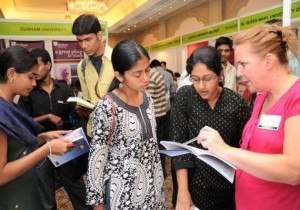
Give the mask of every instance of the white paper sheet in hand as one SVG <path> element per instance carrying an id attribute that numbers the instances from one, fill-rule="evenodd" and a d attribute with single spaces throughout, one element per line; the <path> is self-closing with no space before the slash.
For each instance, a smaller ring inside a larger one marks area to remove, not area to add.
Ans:
<path id="1" fill-rule="evenodd" d="M 173 157 L 177 155 L 181 155 L 185 154 L 190 153 L 198 157 L 198 158 L 212 167 L 222 175 L 229 181 L 233 184 L 235 173 L 236 167 L 224 160 L 220 158 L 206 150 L 200 149 L 183 143 L 183 144 L 177 142 L 167 141 L 161 141 L 161 144 L 165 147 L 167 151 L 171 151 L 172 152 L 161 151 L 161 153 L 172 156 Z M 186 153 L 183 152 L 185 151 Z"/>

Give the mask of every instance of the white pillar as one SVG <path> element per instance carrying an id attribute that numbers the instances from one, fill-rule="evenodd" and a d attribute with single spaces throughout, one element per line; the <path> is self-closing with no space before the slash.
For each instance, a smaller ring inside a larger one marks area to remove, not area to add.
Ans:
<path id="1" fill-rule="evenodd" d="M 282 22 L 283 26 L 290 26 L 291 24 L 291 0 L 283 0 L 283 15 Z"/>

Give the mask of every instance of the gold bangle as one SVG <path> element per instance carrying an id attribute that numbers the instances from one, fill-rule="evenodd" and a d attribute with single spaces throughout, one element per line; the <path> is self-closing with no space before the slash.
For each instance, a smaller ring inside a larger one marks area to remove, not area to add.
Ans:
<path id="1" fill-rule="evenodd" d="M 49 148 L 50 154 L 49 155 L 53 154 L 52 153 L 52 151 L 51 146 L 49 141 L 46 141 L 47 144 Z"/>

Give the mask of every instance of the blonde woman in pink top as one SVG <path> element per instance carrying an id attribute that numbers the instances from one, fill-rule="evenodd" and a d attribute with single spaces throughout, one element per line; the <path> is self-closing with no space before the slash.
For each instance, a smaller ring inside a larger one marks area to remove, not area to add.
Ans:
<path id="1" fill-rule="evenodd" d="M 200 132 L 198 138 L 199 143 L 213 153 L 233 164 L 238 168 L 236 175 L 236 193 L 235 198 L 237 210 L 280 210 L 284 209 L 295 210 L 300 210 L 300 131 L 299 127 L 300 123 L 300 82 L 299 78 L 293 75 L 288 66 L 287 49 L 296 54 L 297 38 L 291 28 L 272 25 L 261 25 L 239 34 L 235 37 L 235 59 L 238 65 L 238 74 L 243 80 L 250 91 L 259 93 L 255 102 L 252 116 L 244 128 L 241 145 L 241 149 L 231 147 L 224 143 L 218 132 L 209 127 L 204 127 Z"/>

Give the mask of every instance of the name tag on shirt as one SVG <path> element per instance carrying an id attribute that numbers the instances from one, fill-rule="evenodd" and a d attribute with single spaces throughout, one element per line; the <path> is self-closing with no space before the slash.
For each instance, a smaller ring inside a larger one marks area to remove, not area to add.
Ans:
<path id="1" fill-rule="evenodd" d="M 267 115 L 263 114 L 263 116 L 262 114 L 259 122 L 258 127 L 258 128 L 270 130 L 278 130 L 281 120 L 282 117 L 277 115 Z"/>
<path id="2" fill-rule="evenodd" d="M 68 104 L 66 102 L 59 100 L 58 99 L 57 103 L 62 104 Z"/>

